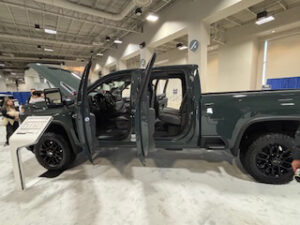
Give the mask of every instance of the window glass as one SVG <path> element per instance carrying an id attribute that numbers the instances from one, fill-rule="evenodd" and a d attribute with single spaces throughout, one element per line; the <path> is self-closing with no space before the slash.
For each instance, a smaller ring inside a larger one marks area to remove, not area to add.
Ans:
<path id="1" fill-rule="evenodd" d="M 122 98 L 130 98 L 131 89 L 131 85 L 128 85 L 122 92 Z"/>
<path id="2" fill-rule="evenodd" d="M 159 80 L 157 88 L 157 95 L 159 95 L 164 94 L 164 88 L 167 80 Z"/>
<path id="3" fill-rule="evenodd" d="M 171 108 L 179 110 L 182 102 L 183 97 L 182 96 L 182 83 L 181 79 L 177 78 L 170 78 L 168 79 L 160 79 L 158 82 L 156 91 L 156 95 L 159 102 L 160 106 L 161 109 L 165 107 Z M 154 87 L 157 81 L 157 79 L 156 79 L 152 81 L 153 87 Z M 166 85 L 166 90 L 165 88 Z"/>
<path id="4" fill-rule="evenodd" d="M 109 92 L 114 96 L 115 96 L 117 100 L 120 100 L 122 98 L 130 98 L 130 80 L 116 80 L 101 84 L 100 86 L 96 88 L 94 92 L 99 93 L 105 94 L 105 92 Z"/>
<path id="5" fill-rule="evenodd" d="M 168 79 L 168 84 L 166 90 L 166 97 L 168 98 L 168 102 L 167 107 L 177 109 L 179 110 L 181 105 L 182 99 L 182 81 L 178 78 L 172 78 Z"/>

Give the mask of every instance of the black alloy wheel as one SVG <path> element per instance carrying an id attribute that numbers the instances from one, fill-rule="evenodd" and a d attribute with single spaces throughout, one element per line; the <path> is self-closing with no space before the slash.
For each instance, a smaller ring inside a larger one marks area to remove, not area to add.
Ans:
<path id="1" fill-rule="evenodd" d="M 63 149 L 62 145 L 61 145 L 54 140 L 47 140 L 47 139 L 41 144 L 41 148 L 39 152 L 40 157 L 45 163 L 51 167 L 56 167 L 60 165 L 62 161 L 63 157 Z"/>
<path id="2" fill-rule="evenodd" d="M 291 162 L 293 161 L 292 154 L 291 150 L 286 147 L 279 144 L 269 144 L 269 145 L 262 149 L 261 150 L 261 151 L 257 153 L 256 158 L 256 164 L 257 166 L 265 175 L 273 177 L 278 178 L 281 176 L 286 176 L 284 175 L 289 174 L 292 169 L 291 166 Z"/>
<path id="3" fill-rule="evenodd" d="M 263 183 L 272 184 L 284 184 L 290 182 L 293 178 L 293 171 L 291 165 L 292 160 L 293 162 L 292 154 L 292 150 L 295 149 L 295 142 L 293 138 L 285 134 L 277 133 L 271 133 L 267 134 L 263 134 L 256 139 L 252 141 L 245 153 L 242 156 L 241 160 L 246 170 L 253 178 L 259 182 Z"/>
<path id="4" fill-rule="evenodd" d="M 39 141 L 34 147 L 34 152 L 37 159 L 40 164 L 45 168 L 49 170 L 63 170 L 67 168 L 74 160 L 75 159 L 75 155 L 72 151 L 66 137 L 59 134 L 51 133 L 50 132 L 44 134 Z"/>

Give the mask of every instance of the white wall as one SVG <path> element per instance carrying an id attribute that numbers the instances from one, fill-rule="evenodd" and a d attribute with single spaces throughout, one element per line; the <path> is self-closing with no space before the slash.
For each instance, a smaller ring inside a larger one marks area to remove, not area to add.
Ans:
<path id="1" fill-rule="evenodd" d="M 272 36 L 271 40 L 269 40 L 269 45 L 267 57 L 266 72 L 266 78 L 265 82 L 267 82 L 267 79 L 277 78 L 294 77 L 300 76 L 300 65 L 299 61 L 300 57 L 300 34 L 294 34 L 288 35 L 277 34 Z M 256 85 L 257 89 L 261 89 L 262 85 L 263 56 L 264 54 L 264 43 L 265 39 L 260 40 L 259 49 L 258 63 L 257 76 L 257 80 Z"/>
<path id="2" fill-rule="evenodd" d="M 40 78 L 37 72 L 31 68 L 27 69 L 24 74 L 24 79 L 25 83 L 19 86 L 19 91 L 28 91 L 32 88 L 34 88 L 38 90 L 42 90 L 46 88 L 49 88 L 49 85 L 43 81 L 45 80 Z"/>
<path id="3" fill-rule="evenodd" d="M 206 91 L 209 92 L 218 92 L 218 88 L 219 66 L 219 52 L 217 51 L 212 51 L 214 52 L 209 52 L 208 55 L 207 76 L 207 81 L 206 85 L 207 85 Z"/>
<path id="4" fill-rule="evenodd" d="M 7 91 L 7 87 L 5 81 L 5 79 L 4 74 L 3 76 L 0 72 L 0 92 L 6 92 Z"/>
<path id="5" fill-rule="evenodd" d="M 188 64 L 188 57 L 187 50 L 183 50 L 181 51 L 177 49 L 174 49 L 162 54 L 158 54 L 156 61 L 156 65 L 159 66 L 176 65 Z"/>
<path id="6" fill-rule="evenodd" d="M 257 63 L 258 49 L 258 41 L 254 39 L 244 40 L 232 43 L 228 43 L 221 48 L 219 52 L 219 62 L 218 91 L 241 91 L 254 90 L 256 86 Z"/>
<path id="7" fill-rule="evenodd" d="M 300 76 L 300 34 L 299 34 L 288 37 L 286 37 L 269 41 L 269 46 L 267 64 L 266 75 L 267 79 L 272 78 L 293 77 Z"/>

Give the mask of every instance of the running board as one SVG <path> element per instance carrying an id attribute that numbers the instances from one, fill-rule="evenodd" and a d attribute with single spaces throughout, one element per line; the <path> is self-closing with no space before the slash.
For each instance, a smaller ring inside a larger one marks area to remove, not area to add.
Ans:
<path id="1" fill-rule="evenodd" d="M 207 149 L 212 150 L 225 150 L 225 146 L 207 146 Z"/>

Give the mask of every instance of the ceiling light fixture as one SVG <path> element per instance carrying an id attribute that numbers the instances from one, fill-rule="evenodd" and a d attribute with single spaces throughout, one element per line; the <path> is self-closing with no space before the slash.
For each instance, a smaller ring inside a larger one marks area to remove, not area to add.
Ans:
<path id="1" fill-rule="evenodd" d="M 117 39 L 113 41 L 115 42 L 114 43 L 118 44 L 122 44 L 124 42 L 118 39 Z"/>
<path id="2" fill-rule="evenodd" d="M 3 67 L 6 65 L 4 63 L 0 63 L 0 66 Z"/>
<path id="3" fill-rule="evenodd" d="M 49 48 L 44 48 L 44 51 L 51 52 L 55 51 L 54 50 Z"/>
<path id="4" fill-rule="evenodd" d="M 272 21 L 275 20 L 274 16 L 270 15 L 272 16 L 268 16 L 268 15 L 267 11 L 263 11 L 263 12 L 257 14 L 257 18 L 256 23 L 257 25 L 261 25 Z"/>
<path id="5" fill-rule="evenodd" d="M 93 45 L 97 46 L 104 45 L 100 42 L 96 42 L 96 41 L 92 43 Z"/>
<path id="6" fill-rule="evenodd" d="M 176 46 L 176 48 L 180 50 L 185 50 L 189 48 L 187 46 L 182 44 L 183 43 L 178 43 Z"/>
<path id="7" fill-rule="evenodd" d="M 2 56 L 14 57 L 14 54 L 12 53 L 2 53 Z"/>
<path id="8" fill-rule="evenodd" d="M 39 24 L 35 24 L 34 26 L 36 30 L 40 30 L 40 25 Z"/>
<path id="9" fill-rule="evenodd" d="M 97 56 L 103 56 L 103 53 L 97 53 Z"/>
<path id="10" fill-rule="evenodd" d="M 147 21 L 152 22 L 156 22 L 159 18 L 159 16 L 153 13 L 149 13 L 146 18 Z"/>
<path id="11" fill-rule="evenodd" d="M 45 33 L 52 34 L 57 34 L 57 31 L 52 29 L 46 28 L 44 30 Z"/>
<path id="12" fill-rule="evenodd" d="M 136 8 L 135 13 L 136 16 L 141 16 L 142 14 L 142 9 L 140 8 Z"/>
<path id="13" fill-rule="evenodd" d="M 142 49 L 146 46 L 146 42 L 143 42 L 139 44 L 140 49 Z"/>
<path id="14" fill-rule="evenodd" d="M 11 75 L 16 75 L 16 73 L 15 72 L 11 72 Z"/>

